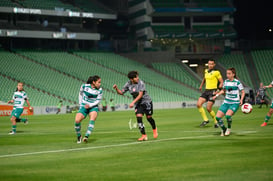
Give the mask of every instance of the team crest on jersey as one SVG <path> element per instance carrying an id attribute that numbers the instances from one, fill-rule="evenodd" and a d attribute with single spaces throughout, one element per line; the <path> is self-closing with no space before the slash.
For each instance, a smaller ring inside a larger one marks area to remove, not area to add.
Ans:
<path id="1" fill-rule="evenodd" d="M 137 89 L 133 88 L 133 92 L 137 91 L 135 90 Z"/>

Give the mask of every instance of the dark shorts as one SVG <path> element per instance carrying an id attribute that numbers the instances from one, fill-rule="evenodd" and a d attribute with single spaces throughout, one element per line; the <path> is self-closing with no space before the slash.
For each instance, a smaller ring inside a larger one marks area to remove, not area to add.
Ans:
<path id="1" fill-rule="evenodd" d="M 260 100 L 263 100 L 264 101 L 266 97 L 264 96 L 266 95 L 261 96 L 263 95 L 259 95 Z"/>
<path id="2" fill-rule="evenodd" d="M 212 97 L 214 96 L 214 94 L 217 90 L 218 89 L 214 89 L 210 90 L 205 90 L 200 97 L 205 98 L 207 102 L 208 101 L 215 102 L 213 99 L 212 101 Z"/>
<path id="3" fill-rule="evenodd" d="M 150 103 L 138 104 L 135 106 L 135 113 L 137 114 L 141 114 L 152 115 L 153 113 L 153 104 L 151 101 Z"/>

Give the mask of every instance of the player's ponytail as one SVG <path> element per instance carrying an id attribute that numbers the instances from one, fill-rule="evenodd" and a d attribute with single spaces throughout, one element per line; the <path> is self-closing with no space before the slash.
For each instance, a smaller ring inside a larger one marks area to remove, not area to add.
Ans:
<path id="1" fill-rule="evenodd" d="M 87 81 L 87 84 L 92 84 L 94 80 L 94 82 L 95 82 L 99 80 L 101 78 L 97 75 L 93 75 L 95 76 L 90 76 Z"/>
<path id="2" fill-rule="evenodd" d="M 232 67 L 232 68 L 227 69 L 229 70 L 234 74 L 234 78 L 239 79 L 237 77 L 235 68 Z"/>

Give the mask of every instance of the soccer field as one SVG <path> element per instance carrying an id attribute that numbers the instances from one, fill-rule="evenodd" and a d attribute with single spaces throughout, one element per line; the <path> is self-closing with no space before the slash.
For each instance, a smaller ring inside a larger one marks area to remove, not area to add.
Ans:
<path id="1" fill-rule="evenodd" d="M 18 180 L 22 181 L 27 180 L 48 180 L 52 181 L 57 180 L 171 180 L 207 180 L 211 181 L 266 180 L 273 180 L 273 123 L 265 127 L 260 127 L 268 108 L 259 109 L 255 107 L 250 115 L 245 115 L 239 111 L 233 118 L 232 134 L 227 137 L 220 137 L 220 128 L 215 129 L 212 122 L 205 128 L 198 127 L 202 120 L 197 109 L 154 110 L 154 118 L 158 127 L 159 137 L 155 140 L 152 136 L 152 130 L 148 122 L 144 120 L 149 140 L 144 142 L 136 142 L 140 135 L 137 128 L 130 130 L 128 124 L 130 118 L 135 121 L 133 110 L 129 112 L 100 112 L 95 125 L 95 129 L 87 143 L 76 144 L 76 135 L 74 129 L 74 114 L 39 116 L 29 117 L 29 125 L 18 123 L 17 128 L 17 135 L 8 135 L 11 125 L 9 117 L 0 117 L 0 181 Z M 84 120 L 82 127 L 82 134 L 86 131 L 88 120 Z"/>

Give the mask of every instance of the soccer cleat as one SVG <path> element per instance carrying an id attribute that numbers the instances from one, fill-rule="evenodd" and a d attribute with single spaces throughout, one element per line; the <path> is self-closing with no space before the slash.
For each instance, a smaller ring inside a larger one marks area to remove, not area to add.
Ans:
<path id="1" fill-rule="evenodd" d="M 200 127 L 203 127 L 209 123 L 209 121 L 203 121 L 200 125 Z"/>
<path id="2" fill-rule="evenodd" d="M 226 128 L 225 130 L 221 130 L 221 135 L 219 136 L 225 136 Z"/>
<path id="3" fill-rule="evenodd" d="M 231 129 L 227 128 L 225 132 L 225 136 L 229 136 L 231 132 Z"/>
<path id="4" fill-rule="evenodd" d="M 27 120 L 23 123 L 26 125 L 28 124 L 28 119 L 25 119 Z"/>
<path id="5" fill-rule="evenodd" d="M 153 129 L 153 137 L 156 139 L 158 136 L 157 128 Z"/>
<path id="6" fill-rule="evenodd" d="M 87 143 L 88 141 L 88 137 L 85 136 L 83 140 L 83 142 Z"/>
<path id="7" fill-rule="evenodd" d="M 267 126 L 267 122 L 263 122 L 265 123 L 261 124 L 261 127 Z"/>
<path id="8" fill-rule="evenodd" d="M 82 141 L 82 136 L 78 136 L 77 138 L 77 142 L 79 145 Z"/>
<path id="9" fill-rule="evenodd" d="M 148 140 L 147 135 L 142 134 L 144 135 L 140 136 L 142 137 L 137 140 L 139 141 L 147 141 Z"/>
<path id="10" fill-rule="evenodd" d="M 215 123 L 214 128 L 219 128 L 219 126 L 220 125 L 216 124 Z"/>
<path id="11" fill-rule="evenodd" d="M 17 134 L 13 131 L 10 131 L 9 134 L 10 135 L 12 135 Z"/>

